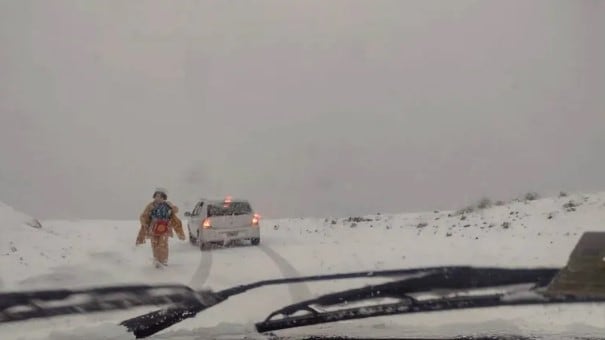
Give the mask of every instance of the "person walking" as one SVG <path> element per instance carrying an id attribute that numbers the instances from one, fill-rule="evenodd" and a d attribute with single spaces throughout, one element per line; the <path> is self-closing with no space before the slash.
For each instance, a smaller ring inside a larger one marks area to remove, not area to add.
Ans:
<path id="1" fill-rule="evenodd" d="M 180 240 L 185 240 L 185 235 L 183 231 L 181 220 L 177 217 L 178 207 L 168 201 L 167 192 L 163 189 L 157 189 L 153 195 L 153 201 L 146 206 L 140 216 L 140 220 L 141 226 L 136 241 L 136 245 L 140 245 L 145 243 L 146 239 L 150 239 L 152 252 L 154 260 L 154 264 L 157 269 L 168 265 L 169 250 L 168 240 L 176 233 Z"/>

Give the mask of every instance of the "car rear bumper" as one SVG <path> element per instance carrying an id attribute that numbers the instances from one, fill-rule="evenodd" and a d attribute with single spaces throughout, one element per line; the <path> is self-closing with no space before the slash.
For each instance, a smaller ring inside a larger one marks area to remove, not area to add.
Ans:
<path id="1" fill-rule="evenodd" d="M 260 228 L 255 226 L 246 226 L 246 227 L 223 229 L 205 229 L 201 230 L 200 241 L 204 243 L 209 242 L 226 242 L 234 240 L 242 240 L 256 238 L 260 238 Z"/>

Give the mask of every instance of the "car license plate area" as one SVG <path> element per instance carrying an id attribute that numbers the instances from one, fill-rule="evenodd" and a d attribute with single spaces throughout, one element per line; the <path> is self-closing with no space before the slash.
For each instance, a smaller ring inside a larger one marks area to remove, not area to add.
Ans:
<path id="1" fill-rule="evenodd" d="M 227 232 L 226 235 L 231 237 L 239 235 L 238 234 L 238 232 Z"/>

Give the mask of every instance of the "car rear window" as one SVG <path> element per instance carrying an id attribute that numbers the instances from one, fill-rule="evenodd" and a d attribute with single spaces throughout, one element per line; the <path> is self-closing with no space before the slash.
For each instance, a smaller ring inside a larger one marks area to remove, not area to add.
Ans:
<path id="1" fill-rule="evenodd" d="M 249 203 L 245 202 L 233 202 L 226 206 L 222 205 L 211 205 L 213 204 L 208 205 L 208 217 L 217 216 L 239 215 L 252 214 L 252 209 Z"/>

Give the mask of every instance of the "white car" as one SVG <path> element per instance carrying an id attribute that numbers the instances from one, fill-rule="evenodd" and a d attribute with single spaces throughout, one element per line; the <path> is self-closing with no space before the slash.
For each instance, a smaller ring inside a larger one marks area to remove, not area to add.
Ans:
<path id="1" fill-rule="evenodd" d="M 185 215 L 188 219 L 188 224 L 189 238 L 191 243 L 199 246 L 201 250 L 207 250 L 211 244 L 219 243 L 224 245 L 235 240 L 249 240 L 253 246 L 260 244 L 260 215 L 256 214 L 247 200 L 234 200 L 228 197 L 224 200 L 209 200 L 203 199 L 197 202 L 194 208 L 191 212 L 185 212 Z"/>

